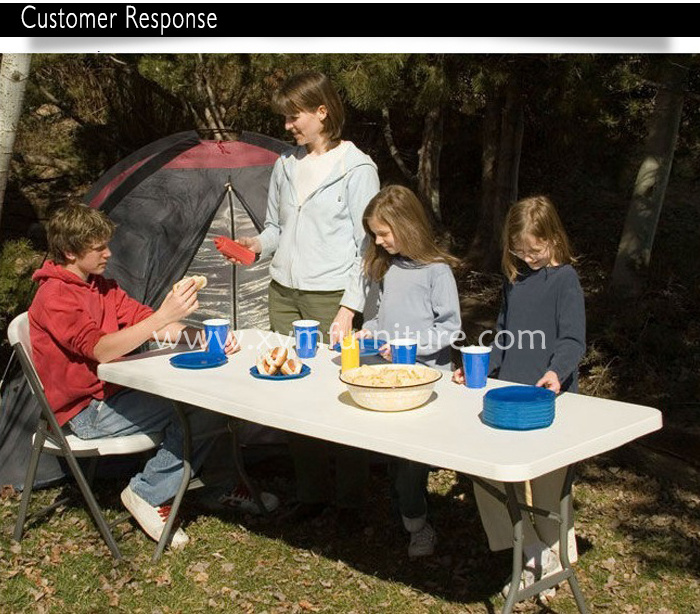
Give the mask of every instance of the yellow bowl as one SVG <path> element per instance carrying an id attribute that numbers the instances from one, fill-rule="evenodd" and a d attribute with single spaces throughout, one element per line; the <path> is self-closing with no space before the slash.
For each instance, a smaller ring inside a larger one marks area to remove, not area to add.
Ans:
<path id="1" fill-rule="evenodd" d="M 352 399 L 359 406 L 376 411 L 393 412 L 403 411 L 419 407 L 429 400 L 436 383 L 443 375 L 441 371 L 424 365 L 386 364 L 388 365 L 364 365 L 340 374 L 340 380 L 345 383 Z"/>

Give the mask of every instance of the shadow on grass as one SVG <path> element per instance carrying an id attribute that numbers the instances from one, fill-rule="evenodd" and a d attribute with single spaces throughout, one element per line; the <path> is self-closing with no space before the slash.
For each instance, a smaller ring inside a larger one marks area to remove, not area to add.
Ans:
<path id="1" fill-rule="evenodd" d="M 610 504 L 608 523 L 612 521 L 626 537 L 636 558 L 644 564 L 650 575 L 662 578 L 664 574 L 673 571 L 695 576 L 700 576 L 700 502 L 694 489 L 689 491 L 674 481 L 653 477 L 648 473 L 639 471 L 640 461 L 630 464 L 631 453 L 625 454 L 618 452 L 598 457 L 595 462 L 585 463 L 579 479 L 597 490 L 617 492 L 618 499 Z"/>
<path id="2" fill-rule="evenodd" d="M 250 466 L 250 474 L 264 490 L 274 492 L 281 498 L 281 507 L 268 517 L 223 513 L 218 514 L 222 519 L 234 521 L 256 534 L 283 541 L 291 547 L 308 550 L 331 561 L 341 560 L 359 572 L 389 582 L 402 584 L 458 606 L 481 604 L 487 612 L 500 612 L 503 601 L 499 594 L 511 571 L 512 551 L 490 552 L 474 500 L 471 480 L 448 471 L 442 482 L 451 482 L 447 489 L 440 482 L 443 472 L 433 471 L 428 499 L 429 519 L 439 536 L 434 556 L 411 560 L 407 554 L 409 537 L 390 501 L 390 485 L 385 464 L 380 460 L 372 465 L 368 500 L 363 510 L 363 528 L 349 534 L 339 525 L 336 510 L 329 508 L 318 518 L 296 525 L 279 519 L 295 504 L 294 475 L 291 459 L 285 455 L 278 455 Z M 201 512 L 194 501 L 186 506 L 184 521 L 195 521 Z M 548 607 L 530 601 L 528 611 L 555 612 Z M 580 539 L 579 548 L 583 554 L 590 548 L 590 543 Z"/>
<path id="3" fill-rule="evenodd" d="M 510 572 L 511 550 L 494 553 L 489 550 L 474 500 L 471 481 L 465 476 L 443 471 L 432 471 L 430 481 L 429 506 L 430 520 L 439 535 L 435 556 L 411 561 L 407 555 L 408 536 L 391 506 L 389 480 L 384 462 L 373 462 L 363 528 L 350 535 L 342 531 L 332 510 L 313 521 L 295 525 L 279 521 L 280 516 L 293 505 L 295 493 L 292 462 L 287 454 L 271 454 L 260 458 L 245 459 L 251 476 L 263 489 L 278 494 L 282 503 L 281 509 L 266 517 L 231 513 L 216 516 L 255 534 L 277 540 L 291 547 L 309 551 L 331 562 L 340 561 L 362 574 L 414 590 L 444 601 L 451 606 L 469 611 L 499 612 L 503 604 L 500 591 Z M 667 483 L 642 472 L 627 469 L 609 454 L 581 464 L 577 484 L 585 488 L 588 495 L 605 497 L 597 502 L 574 501 L 581 531 L 577 538 L 580 560 L 578 575 L 588 604 L 592 606 L 607 596 L 607 591 L 591 581 L 605 554 L 606 544 L 599 542 L 610 527 L 624 537 L 624 555 L 617 564 L 642 565 L 644 577 L 658 577 L 661 582 L 667 573 L 697 577 L 700 572 L 700 560 L 697 528 L 700 523 L 700 511 L 691 493 L 669 488 Z M 94 488 L 100 505 L 114 515 L 122 512 L 119 494 L 129 477 L 116 477 L 100 479 Z M 521 612 L 570 612 L 574 600 L 564 587 L 549 607 L 531 602 L 517 606 Z M 181 514 L 184 528 L 211 514 L 197 505 L 196 492 L 186 494 Z M 120 525 L 118 541 L 126 553 L 133 548 L 124 541 L 125 531 L 134 531 L 140 539 L 138 551 L 150 558 L 152 542 L 127 525 Z M 59 494 L 69 491 L 72 497 L 65 510 L 56 512 L 60 528 L 60 515 L 73 516 L 72 510 L 84 506 L 80 494 L 74 487 L 67 485 L 54 491 Z M 88 521 L 87 532 L 80 538 L 99 544 L 100 551 L 109 556 L 94 528 Z M 40 534 L 42 530 L 39 523 L 27 530 Z"/>
<path id="4" fill-rule="evenodd" d="M 340 560 L 360 572 L 391 582 L 400 583 L 442 599 L 454 602 L 482 602 L 489 612 L 499 611 L 490 601 L 499 592 L 510 567 L 510 557 L 489 553 L 470 489 L 464 485 L 464 492 L 451 491 L 447 496 L 429 493 L 428 502 L 430 521 L 437 531 L 438 539 L 435 556 L 410 561 L 407 554 L 409 535 L 402 527 L 399 516 L 393 511 L 390 499 L 390 486 L 385 464 L 381 460 L 372 464 L 367 501 L 362 511 L 362 527 L 351 533 L 339 526 L 336 509 L 330 507 L 318 518 L 294 525 L 279 518 L 295 504 L 294 475 L 291 459 L 286 455 L 280 454 L 250 466 L 250 473 L 263 489 L 273 492 L 280 497 L 281 507 L 267 517 L 222 513 L 218 514 L 221 518 L 230 519 L 258 534 L 283 541 L 292 547 L 309 550 L 332 561 Z M 194 500 L 187 508 L 185 520 L 193 521 L 201 511 Z"/>

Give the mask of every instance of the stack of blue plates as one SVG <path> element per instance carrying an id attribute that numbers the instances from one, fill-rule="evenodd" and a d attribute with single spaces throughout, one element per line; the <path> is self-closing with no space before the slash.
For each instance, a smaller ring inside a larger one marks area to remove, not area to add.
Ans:
<path id="1" fill-rule="evenodd" d="M 488 425 L 496 428 L 516 430 L 530 430 L 548 427 L 554 419 L 556 393 L 546 388 L 531 386 L 507 386 L 490 390 L 484 395 L 482 420 Z"/>

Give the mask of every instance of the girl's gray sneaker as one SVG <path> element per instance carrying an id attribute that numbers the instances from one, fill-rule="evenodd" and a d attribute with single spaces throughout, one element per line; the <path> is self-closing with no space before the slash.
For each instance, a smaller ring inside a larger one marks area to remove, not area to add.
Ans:
<path id="1" fill-rule="evenodd" d="M 519 585 L 519 590 L 529 587 L 536 581 L 562 570 L 561 564 L 558 557 L 550 548 L 545 548 L 542 552 L 539 562 L 533 558 L 526 562 L 524 566 Z M 556 596 L 556 587 L 551 587 L 543 590 L 539 594 L 539 598 L 544 601 L 550 601 Z M 512 580 L 510 578 L 501 591 L 502 597 L 507 598 Z"/>
<path id="2" fill-rule="evenodd" d="M 430 524 L 426 522 L 421 529 L 410 533 L 411 537 L 408 549 L 409 558 L 414 558 L 433 555 L 435 544 L 437 540 L 436 533 Z"/>

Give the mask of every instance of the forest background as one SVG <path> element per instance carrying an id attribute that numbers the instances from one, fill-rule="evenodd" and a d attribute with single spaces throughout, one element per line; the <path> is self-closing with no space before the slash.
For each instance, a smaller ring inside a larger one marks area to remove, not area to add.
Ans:
<path id="1" fill-rule="evenodd" d="M 288 140 L 280 117 L 269 110 L 270 95 L 285 77 L 304 68 L 325 71 L 340 88 L 348 112 L 344 135 L 376 160 L 382 183 L 401 183 L 416 189 L 431 212 L 443 242 L 464 261 L 459 277 L 465 331 L 472 342 L 493 324 L 500 300 L 499 247 L 501 224 L 508 205 L 519 197 L 547 193 L 558 207 L 575 248 L 587 302 L 588 351 L 581 367 L 582 392 L 656 406 L 664 412 L 666 429 L 643 442 L 678 458 L 693 471 L 700 463 L 696 445 L 700 362 L 700 266 L 695 254 L 700 243 L 699 163 L 700 153 L 700 57 L 693 54 L 352 54 L 130 54 L 33 54 L 0 219 L 0 365 L 10 357 L 4 328 L 15 313 L 26 309 L 34 289 L 29 276 L 46 251 L 43 224 L 53 207 L 80 199 L 105 170 L 141 146 L 177 131 L 195 129 L 205 138 L 232 139 L 244 129 Z"/>
<path id="2" fill-rule="evenodd" d="M 268 108 L 269 95 L 286 76 L 305 68 L 324 70 L 340 88 L 348 114 L 345 135 L 377 161 L 382 183 L 401 183 L 416 189 L 433 215 L 441 240 L 464 262 L 458 276 L 465 332 L 471 342 L 494 324 L 500 301 L 499 236 L 504 213 L 514 199 L 538 193 L 548 194 L 557 205 L 577 253 L 587 310 L 587 352 L 581 367 L 582 393 L 658 407 L 664 413 L 664 429 L 582 466 L 577 490 L 579 543 L 584 554 L 577 571 L 594 611 L 691 612 L 697 603 L 700 436 L 700 266 L 696 253 L 700 240 L 700 121 L 700 57 L 692 54 L 425 54 L 63 54 L 33 54 L 0 219 L 0 370 L 9 360 L 5 326 L 32 299 L 31 273 L 45 255 L 44 223 L 54 207 L 79 200 L 106 169 L 145 144 L 178 131 L 196 129 L 204 138 L 229 139 L 245 129 L 287 140 L 281 119 Z M 85 515 L 74 506 L 32 533 L 19 545 L 10 543 L 7 528 L 0 537 L 2 597 L 11 611 L 63 611 L 66 601 L 89 612 L 117 606 L 126 611 L 200 611 L 236 605 L 234 611 L 349 611 L 359 598 L 361 611 L 493 612 L 508 558 L 488 556 L 468 485 L 444 470 L 431 476 L 431 504 L 440 527 L 452 527 L 437 559 L 415 567 L 403 563 L 403 542 L 379 528 L 388 514 L 380 487 L 376 492 L 375 525 L 358 541 L 333 538 L 333 527 L 316 527 L 315 537 L 300 530 L 282 535 L 263 521 L 224 522 L 189 511 L 188 532 L 196 542 L 186 557 L 167 557 L 161 567 L 149 566 L 150 545 L 137 531 L 121 535 L 130 563 L 112 570 Z M 273 463 L 270 471 L 256 472 L 264 486 L 284 496 L 293 492 L 290 467 Z M 16 494 L 2 492 L 0 516 L 9 528 L 16 514 Z M 561 590 L 554 611 L 577 611 L 569 594 Z M 117 491 L 108 487 L 102 495 L 109 501 Z"/>

